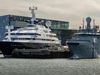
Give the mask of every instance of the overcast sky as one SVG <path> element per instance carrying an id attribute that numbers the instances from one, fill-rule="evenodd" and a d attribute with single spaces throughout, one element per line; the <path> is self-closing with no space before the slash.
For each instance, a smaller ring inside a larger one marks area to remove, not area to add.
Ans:
<path id="1" fill-rule="evenodd" d="M 33 5 L 38 7 L 38 10 L 36 12 L 36 17 L 40 18 L 44 18 L 51 19 L 60 20 L 69 21 L 70 23 L 70 28 L 78 29 L 79 25 L 82 25 L 82 20 L 84 16 L 85 19 L 88 15 L 89 16 L 96 20 L 96 24 L 100 25 L 100 0 L 0 0 L 0 15 L 14 14 L 16 15 L 31 16 L 30 11 L 28 9 L 29 6 L 33 6 Z"/>

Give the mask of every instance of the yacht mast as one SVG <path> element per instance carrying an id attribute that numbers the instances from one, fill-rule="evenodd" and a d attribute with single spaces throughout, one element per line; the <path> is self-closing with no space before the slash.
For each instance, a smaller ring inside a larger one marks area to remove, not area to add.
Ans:
<path id="1" fill-rule="evenodd" d="M 13 26 L 8 25 L 9 26 L 6 26 L 7 31 L 8 29 L 8 41 L 11 41 L 11 29 L 13 29 Z"/>
<path id="2" fill-rule="evenodd" d="M 91 29 L 91 18 L 89 17 L 86 18 L 87 24 L 87 28 L 88 30 Z"/>
<path id="3" fill-rule="evenodd" d="M 33 11 L 37 10 L 37 7 L 36 7 L 32 6 L 34 7 L 29 7 L 29 9 L 31 12 L 32 16 L 31 20 L 31 24 L 35 25 L 34 24 L 35 19 L 36 21 L 35 12 Z"/>

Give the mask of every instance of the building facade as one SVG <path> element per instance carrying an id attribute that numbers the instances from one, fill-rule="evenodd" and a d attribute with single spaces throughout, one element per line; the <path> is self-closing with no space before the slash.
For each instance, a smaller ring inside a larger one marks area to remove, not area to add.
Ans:
<path id="1" fill-rule="evenodd" d="M 30 22 L 31 17 L 20 16 L 14 15 L 3 15 L 5 16 L 0 16 L 0 40 L 2 40 L 3 39 L 5 35 L 3 34 L 7 31 L 6 26 L 9 25 L 14 26 L 14 29 L 27 26 L 28 22 L 29 24 Z M 52 30 L 52 31 L 56 33 L 58 37 L 62 42 L 62 44 L 63 42 L 64 44 L 67 38 L 67 33 L 64 33 L 68 30 L 69 26 L 69 22 L 65 21 L 54 20 L 48 19 L 37 18 L 37 20 L 35 20 L 39 23 L 37 24 L 42 24 L 46 26 L 49 26 Z M 62 41 L 63 39 L 64 41 L 64 42 Z"/>

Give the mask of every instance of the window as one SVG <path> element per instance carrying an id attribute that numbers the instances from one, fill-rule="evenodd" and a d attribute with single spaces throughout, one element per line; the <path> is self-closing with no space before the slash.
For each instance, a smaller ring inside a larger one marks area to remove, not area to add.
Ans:
<path id="1" fill-rule="evenodd" d="M 11 35 L 40 35 L 42 34 L 34 33 L 11 33 Z M 7 33 L 6 35 L 8 35 Z"/>

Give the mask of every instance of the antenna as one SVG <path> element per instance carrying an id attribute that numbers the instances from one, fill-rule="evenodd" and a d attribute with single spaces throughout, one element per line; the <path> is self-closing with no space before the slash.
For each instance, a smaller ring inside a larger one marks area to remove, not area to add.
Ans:
<path id="1" fill-rule="evenodd" d="M 95 19 L 93 19 L 93 27 L 95 27 Z"/>
<path id="2" fill-rule="evenodd" d="M 31 23 L 34 24 L 35 19 L 36 21 L 35 12 L 33 11 L 37 10 L 37 7 L 33 6 L 34 7 L 29 7 L 29 9 L 31 12 L 32 16 Z"/>
<path id="3" fill-rule="evenodd" d="M 84 25 L 84 16 L 83 19 L 83 30 L 85 26 Z"/>

